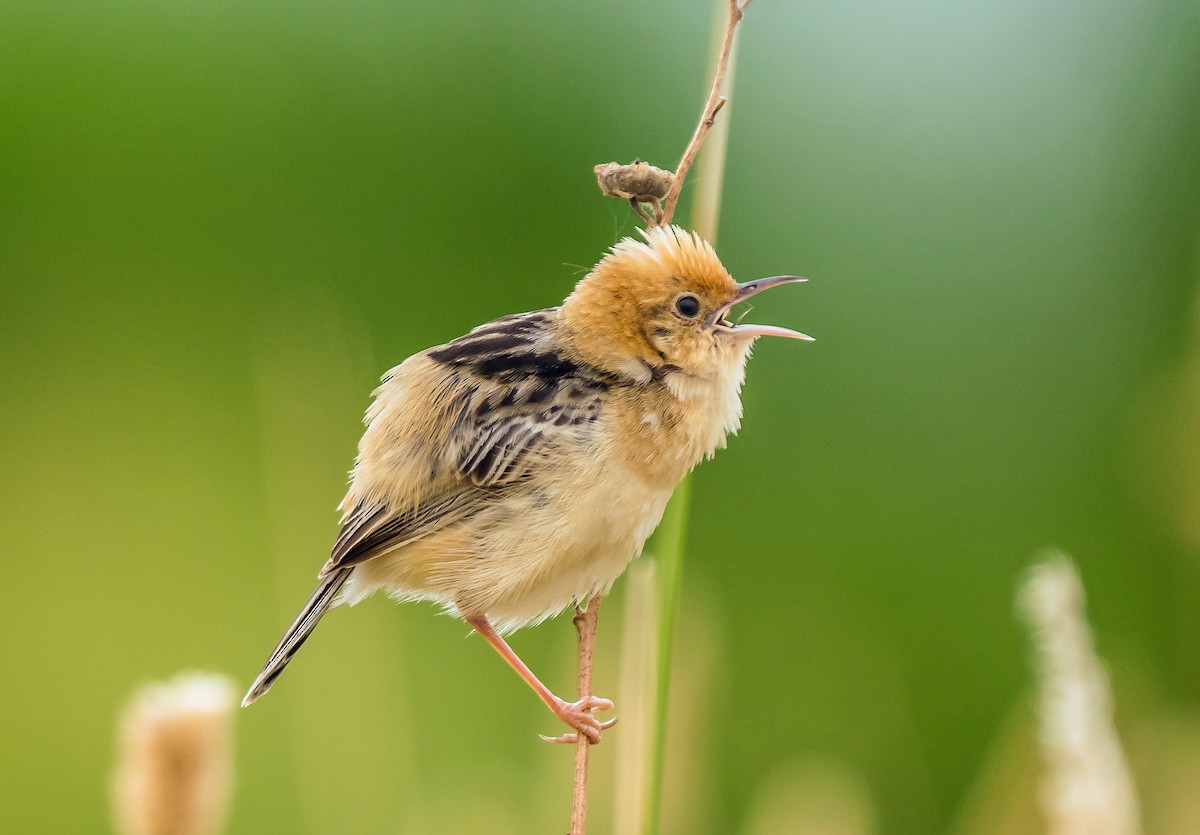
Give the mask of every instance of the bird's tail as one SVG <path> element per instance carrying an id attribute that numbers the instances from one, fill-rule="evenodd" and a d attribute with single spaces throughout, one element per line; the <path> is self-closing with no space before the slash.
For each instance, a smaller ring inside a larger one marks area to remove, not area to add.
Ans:
<path id="1" fill-rule="evenodd" d="M 354 569 L 353 565 L 334 571 L 322 579 L 318 586 L 271 654 L 242 701 L 242 707 L 248 706 L 267 692 L 316 626 L 320 619 L 332 606 L 338 593 Z"/>

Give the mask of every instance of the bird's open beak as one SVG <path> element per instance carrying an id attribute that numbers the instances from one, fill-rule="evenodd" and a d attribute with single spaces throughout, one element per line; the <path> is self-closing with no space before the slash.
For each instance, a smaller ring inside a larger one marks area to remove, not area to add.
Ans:
<path id="1" fill-rule="evenodd" d="M 789 329 L 775 326 L 737 323 L 730 322 L 725 317 L 732 307 L 767 289 L 783 284 L 803 282 L 808 280 L 802 277 L 785 275 L 765 278 L 738 284 L 738 292 L 732 300 L 714 315 L 713 327 L 743 338 L 755 338 L 761 336 L 777 336 L 814 342 L 814 337 Z"/>

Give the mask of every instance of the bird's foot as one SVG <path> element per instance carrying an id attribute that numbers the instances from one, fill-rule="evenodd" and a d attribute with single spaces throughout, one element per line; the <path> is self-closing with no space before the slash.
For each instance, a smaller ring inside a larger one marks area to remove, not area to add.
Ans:
<path id="1" fill-rule="evenodd" d="M 556 715 L 576 731 L 556 737 L 541 736 L 548 742 L 567 744 L 575 744 L 581 732 L 588 740 L 590 744 L 598 744 L 601 740 L 601 731 L 611 728 L 617 721 L 617 717 L 602 722 L 593 715 L 594 710 L 609 710 L 613 708 L 613 701 L 595 696 L 589 696 L 572 703 L 559 699 L 557 704 L 551 708 Z"/>

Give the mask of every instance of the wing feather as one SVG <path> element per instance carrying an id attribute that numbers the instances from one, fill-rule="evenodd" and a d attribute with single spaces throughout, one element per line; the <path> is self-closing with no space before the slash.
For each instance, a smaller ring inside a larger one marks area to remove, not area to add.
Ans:
<path id="1" fill-rule="evenodd" d="M 392 513 L 386 505 L 357 509 L 346 520 L 330 558 L 320 572 L 320 577 L 325 577 L 339 569 L 364 562 L 416 541 L 452 524 L 465 520 L 483 506 L 485 499 L 484 490 L 468 489 L 441 496 L 402 513 Z"/>
<path id="2" fill-rule="evenodd" d="M 607 390 L 618 382 L 614 377 L 567 356 L 553 338 L 556 308 L 501 318 L 478 328 L 465 336 L 429 352 L 430 357 L 456 370 L 466 381 L 451 442 L 451 460 L 458 473 L 480 487 L 495 487 L 518 483 L 551 458 L 550 451 L 558 445 L 585 442 L 594 429 L 593 422 L 599 417 Z"/>
<path id="3" fill-rule="evenodd" d="M 601 414 L 603 399 L 599 391 L 583 386 L 569 376 L 548 384 L 542 378 L 513 384 L 503 396 L 480 400 L 482 392 L 476 390 L 473 405 L 457 423 L 451 446 L 454 465 L 458 472 L 479 487 L 492 488 L 522 482 L 541 466 L 552 466 L 554 449 L 587 443 L 594 433 L 593 424 Z"/>
<path id="4" fill-rule="evenodd" d="M 464 336 L 426 353 L 449 374 L 444 418 L 452 426 L 447 444 L 430 476 L 430 489 L 437 485 L 434 497 L 409 508 L 397 509 L 384 504 L 359 504 L 348 513 L 321 576 L 380 556 L 468 518 L 496 499 L 499 493 L 520 486 L 540 467 L 553 465 L 555 447 L 588 442 L 600 417 L 608 388 L 619 383 L 615 378 L 571 359 L 558 348 L 553 338 L 556 308 L 504 317 L 479 327 Z"/>

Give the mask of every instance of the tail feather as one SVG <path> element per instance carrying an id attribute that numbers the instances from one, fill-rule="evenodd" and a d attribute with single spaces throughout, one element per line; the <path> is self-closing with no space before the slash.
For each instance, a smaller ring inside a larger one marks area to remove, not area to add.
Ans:
<path id="1" fill-rule="evenodd" d="M 254 681 L 242 702 L 242 707 L 248 706 L 267 692 L 316 626 L 320 619 L 332 606 L 338 593 L 354 569 L 354 565 L 334 571 L 322 579 L 319 585 L 295 619 L 269 657 L 262 670 Z"/>

